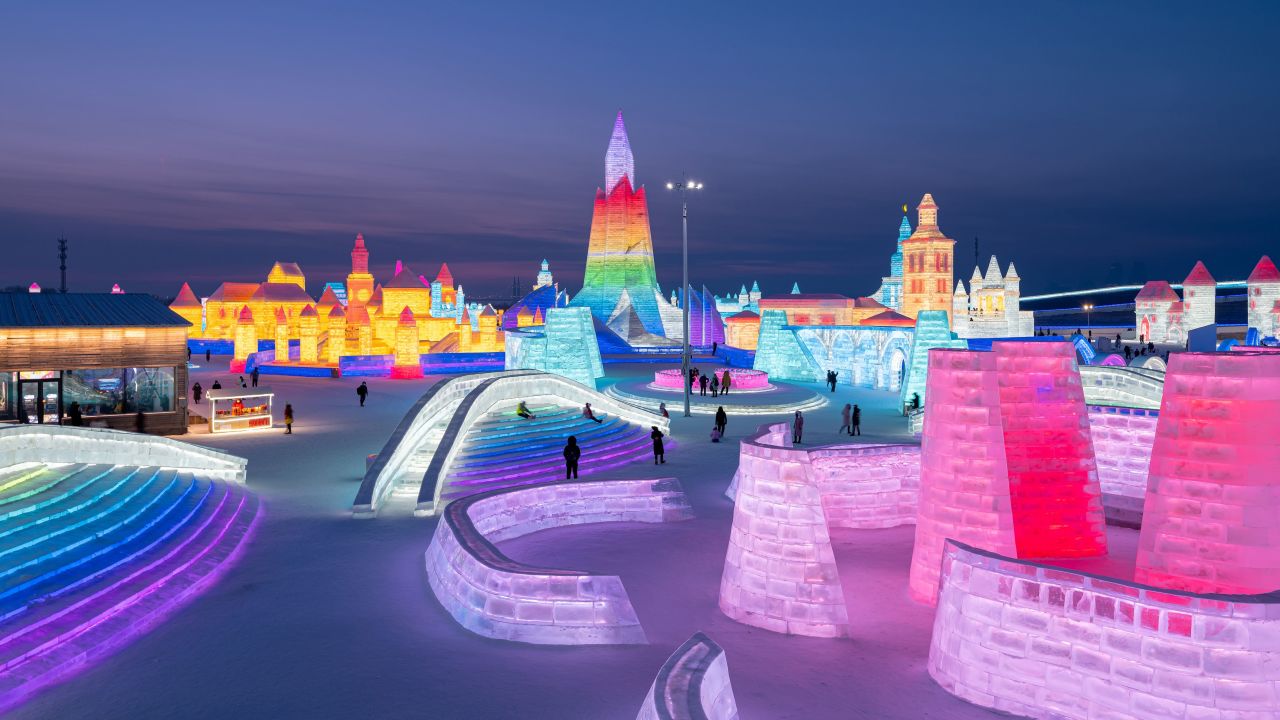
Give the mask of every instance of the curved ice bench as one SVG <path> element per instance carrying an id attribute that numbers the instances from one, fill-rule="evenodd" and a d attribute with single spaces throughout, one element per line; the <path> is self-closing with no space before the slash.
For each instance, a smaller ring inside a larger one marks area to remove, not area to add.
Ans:
<path id="1" fill-rule="evenodd" d="M 940 685 L 960 698 L 985 707 L 1034 718 L 1259 718 L 1280 716 L 1280 705 L 1275 687 L 1280 660 L 1280 592 L 1260 595 L 1206 595 L 1172 591 L 1008 558 L 951 541 L 944 551 L 940 594 L 929 656 L 929 672 Z"/>
<path id="2" fill-rule="evenodd" d="M 0 452 L 6 460 L 51 456 L 56 462 L 23 461 L 0 471 L 0 713 L 19 704 L 35 692 L 112 653 L 212 585 L 239 553 L 257 517 L 258 500 L 237 483 L 214 478 L 243 478 L 243 459 L 166 439 L 114 431 L 38 426 L 0 430 Z M 76 454 L 91 462 L 66 462 Z"/>
<path id="3" fill-rule="evenodd" d="M 791 446 L 788 423 L 762 425 L 756 435 L 740 443 L 740 466 L 730 491 L 736 502 L 720 590 L 719 607 L 726 615 L 739 622 L 777 632 L 822 637 L 840 637 L 848 635 L 848 617 L 828 528 L 881 528 L 914 523 L 919 492 L 920 446 L 857 444 L 806 447 Z"/>
<path id="4" fill-rule="evenodd" d="M 703 633 L 698 632 L 678 648 L 662 666 L 637 716 L 637 720 L 737 720 L 738 713 L 723 649 Z"/>
<path id="5" fill-rule="evenodd" d="M 544 529 L 599 522 L 671 522 L 692 517 L 679 484 L 675 479 L 560 482 L 488 492 L 455 501 L 446 507 L 425 557 L 428 580 L 437 599 L 463 627 L 482 636 L 518 642 L 565 645 L 646 643 L 645 635 L 618 576 L 529 566 L 507 558 L 494 544 Z"/>

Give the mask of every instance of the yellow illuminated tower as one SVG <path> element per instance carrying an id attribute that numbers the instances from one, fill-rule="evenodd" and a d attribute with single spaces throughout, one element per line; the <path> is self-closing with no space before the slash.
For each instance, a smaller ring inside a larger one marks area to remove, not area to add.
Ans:
<path id="1" fill-rule="evenodd" d="M 300 330 L 300 362 L 313 364 L 318 362 L 318 350 L 319 318 L 315 306 L 309 305 L 301 313 L 299 318 Z"/>
<path id="2" fill-rule="evenodd" d="M 368 260 L 369 256 L 362 234 L 357 234 L 351 255 L 352 269 L 346 280 L 348 304 L 355 306 L 362 306 L 368 302 L 374 289 L 374 279 L 368 269 Z"/>
<path id="3" fill-rule="evenodd" d="M 902 314 L 915 319 L 921 310 L 941 310 L 950 313 L 952 306 L 954 240 L 945 236 L 938 227 L 937 218 L 938 209 L 931 195 L 926 193 L 918 206 L 918 220 L 916 230 L 902 243 L 903 263 Z"/>

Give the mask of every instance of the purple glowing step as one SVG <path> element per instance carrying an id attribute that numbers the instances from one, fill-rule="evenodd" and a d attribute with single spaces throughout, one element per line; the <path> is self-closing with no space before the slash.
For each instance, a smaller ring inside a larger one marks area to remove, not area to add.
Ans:
<path id="1" fill-rule="evenodd" d="M 444 499 L 454 499 L 483 491 L 563 479 L 564 463 L 562 457 L 557 460 L 541 463 L 536 467 L 523 467 L 517 472 L 498 473 L 486 477 L 472 478 L 465 480 L 450 480 L 449 487 L 457 489 L 447 489 L 443 494 Z M 579 463 L 579 475 L 585 475 L 650 459 L 651 444 L 647 437 L 641 441 L 611 453 L 599 453 L 589 458 L 584 454 Z M 668 442 L 667 448 L 674 448 L 674 443 Z"/>
<path id="2" fill-rule="evenodd" d="M 40 609 L 40 616 L 0 640 L 0 712 L 18 703 L 39 688 L 63 678 L 85 664 L 106 655 L 153 626 L 191 597 L 211 585 L 235 558 L 255 523 L 259 500 L 242 490 L 215 483 L 216 499 L 202 505 L 194 515 L 196 521 L 182 526 L 185 530 L 167 535 L 139 560 L 102 582 Z"/>
<path id="3" fill-rule="evenodd" d="M 491 463 L 480 467 L 468 466 L 449 474 L 454 483 L 470 478 L 492 476 L 520 476 L 524 471 L 552 467 L 564 468 L 563 443 L 558 443 L 555 447 L 525 457 L 499 463 Z M 579 438 L 579 446 L 582 450 L 580 466 L 590 461 L 636 450 L 651 447 L 651 442 L 647 435 L 642 435 L 637 432 L 629 437 L 618 438 L 608 437 L 595 440 Z"/>
<path id="4" fill-rule="evenodd" d="M 581 447 L 598 446 L 608 441 L 624 439 L 629 435 L 639 432 L 638 428 L 621 421 L 611 420 L 600 423 L 585 419 L 552 433 L 540 434 L 525 438 L 525 442 L 486 452 L 474 452 L 468 447 L 454 467 L 475 468 L 498 464 L 507 465 L 530 456 L 561 453 L 568 437 L 575 436 Z"/>

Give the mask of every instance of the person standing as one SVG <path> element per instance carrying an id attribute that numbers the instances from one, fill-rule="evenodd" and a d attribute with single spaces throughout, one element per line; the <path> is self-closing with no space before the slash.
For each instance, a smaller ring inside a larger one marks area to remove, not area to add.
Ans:
<path id="1" fill-rule="evenodd" d="M 205 353 L 206 361 L 207 363 L 211 361 L 211 350 L 207 348 Z"/>
<path id="2" fill-rule="evenodd" d="M 651 437 L 653 444 L 653 451 L 655 460 L 655 464 L 665 463 L 664 448 L 663 439 L 664 435 L 657 426 L 651 426 Z"/>
<path id="3" fill-rule="evenodd" d="M 804 419 L 801 410 L 796 410 L 793 422 L 793 444 L 802 444 L 802 439 Z"/>
<path id="4" fill-rule="evenodd" d="M 364 407 L 369 391 L 366 382 L 362 381 L 355 391 L 359 398 L 359 403 L 360 407 Z"/>
<path id="5" fill-rule="evenodd" d="M 143 411 L 140 409 L 137 413 L 135 418 L 136 432 L 141 433 L 145 433 L 145 416 Z"/>
<path id="6" fill-rule="evenodd" d="M 286 434 L 292 434 L 293 414 L 292 404 L 286 403 L 284 411 L 284 420 L 286 427 Z"/>
<path id="7" fill-rule="evenodd" d="M 578 464 L 581 453 L 581 449 L 577 444 L 576 436 L 569 436 L 563 450 L 566 466 L 566 479 L 578 479 Z"/>
<path id="8" fill-rule="evenodd" d="M 200 383 L 196 382 L 192 387 L 192 392 L 195 405 L 200 403 L 203 395 L 203 389 Z"/>
<path id="9" fill-rule="evenodd" d="M 717 397 L 719 393 L 719 382 L 717 376 L 713 373 L 710 379 L 710 385 L 711 393 L 712 397 Z"/>
<path id="10" fill-rule="evenodd" d="M 722 374 L 721 387 L 721 394 L 728 394 L 731 383 L 731 377 L 727 368 Z"/>
<path id="11" fill-rule="evenodd" d="M 838 432 L 842 434 L 847 433 L 852 435 L 851 422 L 851 405 L 848 403 L 842 408 L 841 413 L 842 424 Z"/>
<path id="12" fill-rule="evenodd" d="M 71 426 L 81 426 L 83 423 L 83 419 L 81 407 L 77 401 L 73 401 L 70 406 L 68 412 Z"/>
<path id="13" fill-rule="evenodd" d="M 711 350 L 713 356 L 717 353 L 718 349 L 718 343 L 717 341 L 713 341 L 712 350 L 712 352 Z"/>
<path id="14" fill-rule="evenodd" d="M 715 416 L 715 425 L 722 435 L 725 433 L 727 424 L 727 415 L 722 405 L 717 410 Z"/>
<path id="15" fill-rule="evenodd" d="M 211 389 L 218 390 L 216 389 L 221 389 L 222 387 L 219 380 L 215 379 L 211 387 Z"/>
<path id="16" fill-rule="evenodd" d="M 860 407 L 855 404 L 852 411 L 852 422 L 850 434 L 853 435 L 860 435 L 860 425 L 861 411 Z"/>
<path id="17" fill-rule="evenodd" d="M 662 417 L 666 418 L 670 418 L 665 402 L 660 402 L 659 411 Z"/>
<path id="18" fill-rule="evenodd" d="M 698 380 L 700 388 L 700 395 L 705 397 L 707 393 L 708 379 L 706 376 L 700 376 Z"/>
<path id="19" fill-rule="evenodd" d="M 258 387 L 259 381 L 259 369 L 256 365 L 251 373 L 251 384 L 254 388 Z"/>
<path id="20" fill-rule="evenodd" d="M 836 390 L 838 371 L 831 371 L 829 375 L 830 390 L 833 394 Z"/>

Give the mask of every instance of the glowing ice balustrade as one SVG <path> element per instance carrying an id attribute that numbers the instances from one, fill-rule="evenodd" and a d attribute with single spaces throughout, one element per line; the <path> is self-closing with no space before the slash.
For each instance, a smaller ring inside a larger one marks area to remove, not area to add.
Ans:
<path id="1" fill-rule="evenodd" d="M 637 716 L 637 720 L 735 720 L 739 717 L 730 679 L 727 661 L 723 649 L 706 635 L 699 631 L 679 647 L 661 667 Z"/>
<path id="2" fill-rule="evenodd" d="M 1108 523 L 1137 527 L 1140 523 L 1148 484 L 1148 472 L 1158 415 L 1156 410 L 1100 406 L 1089 406 L 1088 411 L 1091 437 L 1095 451 L 1100 486 L 1103 494 L 1103 501 Z"/>
<path id="3" fill-rule="evenodd" d="M 990 352 L 935 349 L 929 353 L 928 379 L 930 402 L 923 429 L 919 510 L 908 585 L 912 599 L 929 604 L 935 602 L 943 550 L 949 538 L 1013 557 L 1033 558 L 1094 556 L 1106 553 L 1105 517 L 1083 394 L 1071 345 L 1065 342 L 995 342 Z"/>
<path id="4" fill-rule="evenodd" d="M 535 371 L 504 371 L 456 377 L 434 386 L 411 407 L 366 472 L 353 506 L 353 517 L 373 518 L 398 485 L 417 486 L 415 515 L 431 516 L 442 508 L 446 483 L 462 448 L 462 440 L 473 425 L 496 406 L 550 399 L 579 408 L 589 401 L 597 413 L 610 416 L 645 427 L 657 426 L 666 434 L 669 429 L 669 419 L 616 400 L 561 376 Z M 425 453 L 430 457 L 425 471 L 415 471 L 414 460 Z"/>
<path id="5" fill-rule="evenodd" d="M 619 577 L 577 571 L 534 567 L 509 559 L 493 544 L 550 528 L 605 522 L 673 522 L 693 517 L 676 479 L 644 480 L 584 481 L 555 482 L 476 495 L 451 503 L 445 510 L 424 558 L 430 586 L 443 607 L 467 630 L 486 637 L 535 644 L 568 645 L 646 643 L 644 632 Z"/>
<path id="6" fill-rule="evenodd" d="M 848 636 L 848 618 L 828 528 L 884 528 L 914 521 L 919 471 L 919 448 L 912 445 L 839 445 L 800 449 L 791 445 L 788 424 L 763 425 L 755 436 L 740 443 L 740 464 L 732 493 L 735 498 L 735 509 L 720 590 L 720 609 L 738 622 L 778 632 L 823 637 Z"/>
<path id="7" fill-rule="evenodd" d="M 1155 410 L 1159 409 L 1165 381 L 1164 373 L 1158 370 L 1143 367 L 1081 366 L 1079 370 L 1086 401 L 1090 405 L 1121 406 Z"/>
<path id="8" fill-rule="evenodd" d="M 1280 441 L 1280 354 L 1249 352 L 1178 353 L 1171 356 L 1164 397 L 1155 431 L 1135 579 L 1158 586 L 1188 591 L 1247 594 L 1280 589 L 1280 533 L 1275 529 L 1280 512 Z"/>
<path id="9" fill-rule="evenodd" d="M 998 711 L 1036 718 L 1095 720 L 1099 718 L 1131 718 L 1135 720 L 1258 718 L 1280 717 L 1280 703 L 1275 688 L 1275 668 L 1280 666 L 1280 595 L 1230 596 L 1176 592 L 1017 560 L 953 542 L 945 549 L 940 590 L 928 664 L 930 674 L 944 689 L 969 702 Z"/>
<path id="10" fill-rule="evenodd" d="M 730 392 L 744 392 L 763 391 L 773 389 L 768 380 L 768 373 L 762 371 L 743 368 L 727 368 L 730 378 Z M 682 371 L 678 368 L 655 371 L 652 388 L 683 392 L 684 387 Z M 721 380 L 726 369 L 720 369 L 716 368 L 711 371 Z"/>
<path id="11" fill-rule="evenodd" d="M 241 483 L 245 481 L 247 460 L 224 452 L 163 437 L 116 430 L 43 424 L 10 426 L 0 429 L 0 468 L 26 463 L 94 463 L 153 466 L 195 471 L 206 477 Z"/>

